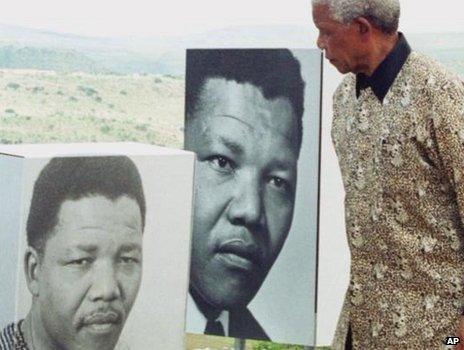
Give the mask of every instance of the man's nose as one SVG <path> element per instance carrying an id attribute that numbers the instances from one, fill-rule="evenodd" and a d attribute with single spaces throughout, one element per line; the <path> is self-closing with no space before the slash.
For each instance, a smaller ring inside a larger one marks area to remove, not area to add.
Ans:
<path id="1" fill-rule="evenodd" d="M 95 267 L 92 278 L 92 284 L 89 291 L 89 295 L 92 301 L 104 301 L 109 302 L 114 300 L 120 298 L 122 294 L 121 291 L 117 276 L 117 272 L 112 262 L 102 262 L 100 265 Z"/>
<path id="2" fill-rule="evenodd" d="M 231 223 L 236 225 L 255 226 L 263 225 L 264 216 L 263 209 L 263 195 L 259 177 L 251 174 L 242 174 L 242 176 L 238 181 L 234 190 L 234 194 L 228 209 L 228 218 Z"/>
<path id="3" fill-rule="evenodd" d="M 325 50 L 325 43 L 323 39 L 322 40 L 321 35 L 318 35 L 316 42 L 317 47 L 321 50 Z"/>

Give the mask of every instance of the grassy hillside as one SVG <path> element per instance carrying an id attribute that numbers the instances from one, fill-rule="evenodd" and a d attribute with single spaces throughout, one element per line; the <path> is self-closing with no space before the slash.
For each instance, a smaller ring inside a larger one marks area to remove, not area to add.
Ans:
<path id="1" fill-rule="evenodd" d="M 182 147 L 184 84 L 183 80 L 175 77 L 158 75 L 93 75 L 81 73 L 68 74 L 45 71 L 23 70 L 0 70 L 0 143 L 95 141 L 136 141 L 176 147 Z"/>

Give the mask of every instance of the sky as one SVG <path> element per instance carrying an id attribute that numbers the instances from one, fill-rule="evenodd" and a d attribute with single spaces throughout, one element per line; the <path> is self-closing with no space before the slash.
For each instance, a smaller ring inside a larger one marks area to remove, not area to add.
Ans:
<path id="1" fill-rule="evenodd" d="M 196 32 L 202 32 L 235 25 L 258 25 L 281 24 L 308 25 L 314 31 L 311 20 L 310 0 L 141 0 L 42 0 L 38 1 L 16 0 L 4 3 L 0 12 L 0 23 L 53 31 L 61 33 L 69 33 L 88 36 L 113 37 L 150 37 L 164 35 L 180 35 Z M 438 2 L 423 0 L 402 0 L 401 29 L 406 32 L 442 32 L 457 31 L 464 32 L 464 0 L 442 0 Z"/>

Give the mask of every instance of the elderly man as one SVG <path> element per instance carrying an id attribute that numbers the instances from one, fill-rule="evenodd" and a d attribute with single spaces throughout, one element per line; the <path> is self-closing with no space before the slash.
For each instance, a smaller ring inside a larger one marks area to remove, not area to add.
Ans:
<path id="1" fill-rule="evenodd" d="M 274 50 L 192 50 L 187 53 L 187 85 L 185 147 L 197 153 L 198 159 L 196 170 L 190 294 L 187 315 L 187 331 L 241 338 L 269 339 L 265 331 L 246 307 L 258 291 L 279 254 L 291 227 L 296 189 L 297 162 L 301 145 L 304 84 L 301 75 L 299 63 L 289 50 L 278 49 Z"/>
<path id="2" fill-rule="evenodd" d="M 45 350 L 111 350 L 115 348 L 125 322 L 135 300 L 140 285 L 142 269 L 142 235 L 145 219 L 145 200 L 140 176 L 136 167 L 128 157 L 106 157 L 53 158 L 44 168 L 35 183 L 27 224 L 27 237 L 28 247 L 24 257 L 27 286 L 32 296 L 32 306 L 26 319 L 5 328 L 0 335 L 0 349 Z"/>
<path id="3" fill-rule="evenodd" d="M 351 272 L 350 283 L 334 341 L 334 349 L 436 349 L 441 347 L 445 338 L 458 333 L 462 302 L 464 267 L 460 247 L 464 232 L 462 220 L 464 207 L 464 88 L 459 79 L 432 60 L 410 49 L 405 37 L 397 31 L 400 11 L 399 0 L 313 0 L 313 20 L 320 33 L 316 43 L 325 53 L 327 59 L 342 73 L 347 75 L 335 92 L 332 135 L 342 174 L 345 190 L 346 227 L 351 253 Z"/>

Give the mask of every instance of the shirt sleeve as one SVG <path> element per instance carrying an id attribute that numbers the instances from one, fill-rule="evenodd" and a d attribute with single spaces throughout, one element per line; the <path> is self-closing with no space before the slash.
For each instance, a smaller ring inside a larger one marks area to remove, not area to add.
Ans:
<path id="1" fill-rule="evenodd" d="M 464 224 L 464 84 L 459 80 L 445 82 L 433 92 L 432 101 L 433 99 L 432 114 L 433 127 L 438 149 L 438 154 L 442 163 L 443 170 L 456 195 L 461 221 Z"/>

